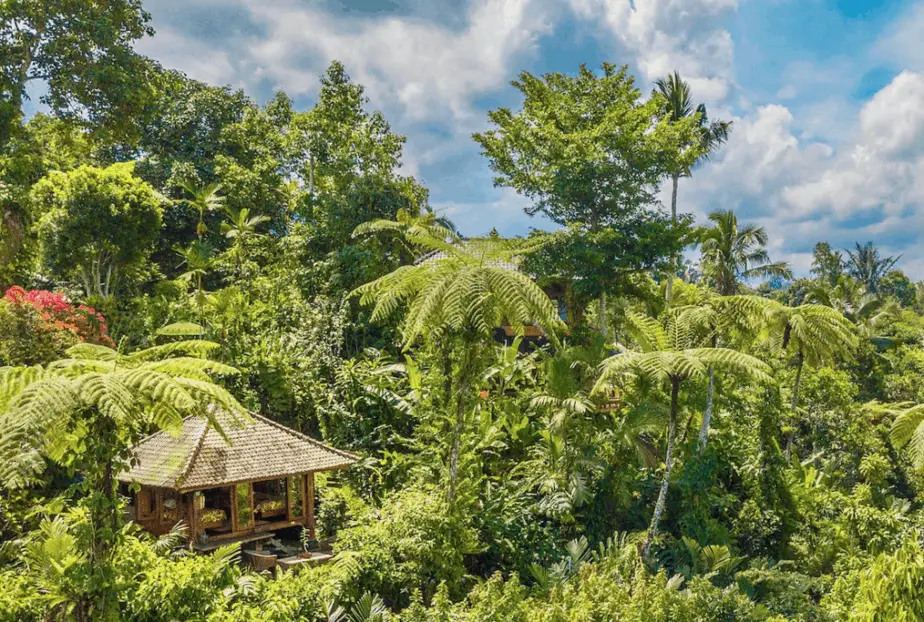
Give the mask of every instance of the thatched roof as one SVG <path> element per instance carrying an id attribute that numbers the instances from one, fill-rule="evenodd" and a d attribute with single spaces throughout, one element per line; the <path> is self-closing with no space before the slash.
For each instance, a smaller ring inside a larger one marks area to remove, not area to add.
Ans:
<path id="1" fill-rule="evenodd" d="M 175 489 L 181 492 L 229 485 L 249 481 L 279 478 L 314 471 L 322 471 L 346 468 L 359 459 L 353 454 L 327 446 L 320 442 L 259 415 L 252 413 L 253 421 L 242 426 L 222 426 L 228 440 L 224 439 L 204 418 L 190 417 L 184 420 L 181 433 L 176 437 L 162 430 L 145 438 L 132 451 L 137 463 L 133 468 L 118 475 L 122 482 Z"/>

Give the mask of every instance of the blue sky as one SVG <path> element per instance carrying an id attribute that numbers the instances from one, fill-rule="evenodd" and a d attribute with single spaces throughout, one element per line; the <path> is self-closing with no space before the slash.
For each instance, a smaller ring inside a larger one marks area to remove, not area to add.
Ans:
<path id="1" fill-rule="evenodd" d="M 524 199 L 509 190 L 493 187 L 488 166 L 469 136 L 487 126 L 486 110 L 499 105 L 519 106 L 518 93 L 508 84 L 521 70 L 573 72 L 582 61 L 592 65 L 607 61 L 628 65 L 646 92 L 655 78 L 677 68 L 714 115 L 735 121 L 731 140 L 722 153 L 681 183 L 679 208 L 702 219 L 711 209 L 735 209 L 744 218 L 767 226 L 774 258 L 789 260 L 800 274 L 808 270 L 813 243 L 824 238 L 840 248 L 871 239 L 891 254 L 903 254 L 901 265 L 914 279 L 924 278 L 924 248 L 919 248 L 924 212 L 924 1 L 840 0 L 146 0 L 157 35 L 138 44 L 140 51 L 197 79 L 240 87 L 262 102 L 276 89 L 286 90 L 301 108 L 313 104 L 320 74 L 332 59 L 342 60 L 353 79 L 365 85 L 373 107 L 383 110 L 395 130 L 408 135 L 404 168 L 429 186 L 433 206 L 446 210 L 467 234 L 485 233 L 493 227 L 510 236 L 549 224 L 523 214 Z"/>

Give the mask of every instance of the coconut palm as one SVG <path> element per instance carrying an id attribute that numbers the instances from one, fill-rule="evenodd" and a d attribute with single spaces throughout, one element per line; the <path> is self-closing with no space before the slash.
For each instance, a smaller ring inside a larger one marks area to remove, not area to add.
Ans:
<path id="1" fill-rule="evenodd" d="M 871 241 L 863 245 L 855 242 L 855 251 L 847 250 L 848 260 L 846 266 L 848 274 L 861 282 L 870 293 L 876 294 L 881 280 L 895 265 L 901 256 L 882 257 Z"/>
<path id="2" fill-rule="evenodd" d="M 688 380 L 705 378 L 710 367 L 733 370 L 750 375 L 759 380 L 770 380 L 768 366 L 754 357 L 731 349 L 705 347 L 696 325 L 688 322 L 689 316 L 668 312 L 660 320 L 638 314 L 630 314 L 627 319 L 630 332 L 640 349 L 636 351 L 625 349 L 604 361 L 595 391 L 607 390 L 616 379 L 627 374 L 640 376 L 651 382 L 665 386 L 670 396 L 664 475 L 650 525 L 642 549 L 643 556 L 648 557 L 665 506 L 672 467 L 679 408 L 680 387 Z"/>
<path id="3" fill-rule="evenodd" d="M 729 211 L 713 211 L 708 217 L 715 225 L 704 231 L 701 238 L 702 264 L 703 275 L 720 295 L 731 295 L 740 293 L 741 281 L 757 277 L 778 277 L 791 278 L 792 274 L 788 265 L 784 262 L 771 262 L 766 249 L 768 237 L 764 228 L 749 223 L 740 227 L 735 212 Z"/>
<path id="4" fill-rule="evenodd" d="M 672 221 L 676 223 L 677 211 L 678 186 L 680 177 L 689 177 L 695 164 L 709 159 L 727 140 L 732 125 L 731 121 L 709 121 L 705 104 L 695 105 L 692 100 L 691 91 L 688 83 L 681 79 L 679 72 L 655 81 L 656 91 L 665 99 L 666 111 L 672 123 L 693 116 L 697 117 L 699 140 L 692 147 L 696 156 L 692 162 L 680 162 L 670 173 L 672 182 L 671 203 Z M 675 258 L 672 258 L 671 273 L 666 284 L 666 299 L 670 304 L 672 293 L 672 284 Z"/>
<path id="5" fill-rule="evenodd" d="M 442 352 L 448 384 L 445 399 L 446 407 L 455 410 L 450 449 L 448 500 L 455 503 L 460 447 L 466 411 L 471 402 L 475 381 L 480 375 L 479 354 L 492 339 L 494 329 L 507 323 L 522 333 L 526 324 L 536 324 L 550 335 L 564 327 L 556 309 L 546 294 L 528 277 L 514 268 L 518 257 L 530 251 L 529 247 L 496 237 L 451 243 L 424 231 L 405 231 L 405 238 L 417 248 L 432 253 L 427 260 L 404 266 L 353 291 L 362 304 L 373 306 L 372 321 L 381 321 L 401 309 L 406 309 L 401 327 L 402 340 L 406 349 L 422 338 Z M 458 373 L 452 374 L 453 361 L 458 366 Z"/>

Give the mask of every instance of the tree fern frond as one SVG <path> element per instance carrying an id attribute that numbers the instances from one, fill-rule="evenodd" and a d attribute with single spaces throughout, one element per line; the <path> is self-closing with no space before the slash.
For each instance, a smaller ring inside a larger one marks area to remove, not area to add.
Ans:
<path id="1" fill-rule="evenodd" d="M 78 359 L 100 361 L 116 361 L 120 356 L 116 350 L 105 346 L 87 343 L 79 343 L 69 348 L 66 353 L 71 359 Z"/>
<path id="2" fill-rule="evenodd" d="M 141 363 L 165 358 L 177 355 L 183 355 L 200 358 L 204 358 L 210 353 L 220 347 L 218 343 L 204 340 L 184 340 L 150 347 L 146 349 L 138 351 L 123 358 L 132 363 Z"/>
<path id="3" fill-rule="evenodd" d="M 177 322 L 162 327 L 154 333 L 159 336 L 198 336 L 204 334 L 205 330 L 201 325 L 190 322 Z"/>
<path id="4" fill-rule="evenodd" d="M 81 408 L 84 402 L 80 393 L 72 382 L 65 379 L 52 377 L 29 384 L 10 401 L 0 426 L 0 482 L 7 488 L 26 486 L 43 470 L 45 465 L 42 454 L 47 445 L 55 444 L 56 436 L 65 435 L 68 426 L 63 424 L 69 421 L 72 414 Z"/>
<path id="5" fill-rule="evenodd" d="M 899 448 L 911 444 L 910 451 L 917 467 L 924 465 L 924 416 L 924 404 L 918 404 L 906 409 L 899 414 L 893 422 L 890 433 L 891 441 Z"/>

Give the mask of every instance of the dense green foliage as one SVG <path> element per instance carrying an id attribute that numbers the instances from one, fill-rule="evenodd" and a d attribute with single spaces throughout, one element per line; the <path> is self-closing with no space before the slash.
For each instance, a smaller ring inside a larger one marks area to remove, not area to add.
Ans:
<path id="1" fill-rule="evenodd" d="M 769 257 L 767 232 L 718 210 L 701 229 L 656 201 L 661 183 L 679 184 L 734 131 L 730 124 L 708 119 L 678 74 L 664 79 L 646 99 L 623 67 L 519 77 L 522 110 L 493 110 L 477 140 L 498 178 L 562 227 L 520 239 L 465 238 L 429 207 L 426 187 L 401 173 L 404 137 L 395 133 L 337 61 L 323 74 L 317 104 L 301 111 L 281 92 L 260 106 L 241 91 L 198 83 L 133 54 L 130 44 L 149 29 L 139 2 L 69 2 L 0 3 L 0 49 L 9 59 L 0 78 L 0 523 L 0 621 L 102 620 L 242 622 L 343 621 L 756 621 L 915 620 L 924 618 L 924 509 L 924 283 L 915 283 L 869 242 L 841 252 L 819 241 L 808 279 Z M 199 557 L 184 547 L 183 526 L 155 539 L 124 518 L 115 476 L 131 461 L 131 445 L 153 430 L 176 431 L 183 416 L 204 413 L 219 427 L 245 422 L 245 407 L 362 457 L 345 473 L 318 477 L 318 533 L 337 555 L 329 564 L 263 575 L 246 568 L 236 545 Z M 48 81 L 50 113 L 22 120 L 24 84 L 38 76 Z M 695 242 L 701 251 L 696 266 L 678 277 L 674 259 Z M 237 417 L 216 419 L 212 404 Z"/>

